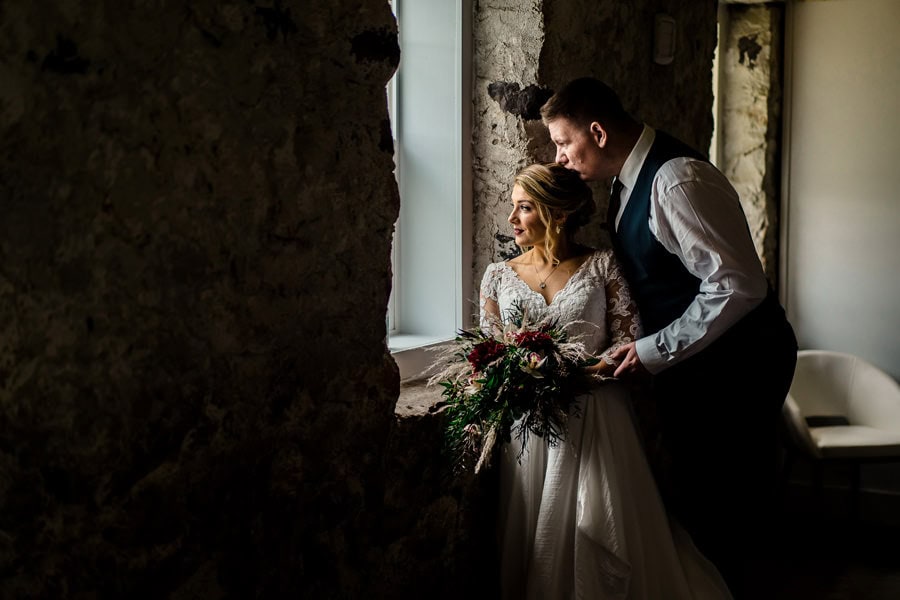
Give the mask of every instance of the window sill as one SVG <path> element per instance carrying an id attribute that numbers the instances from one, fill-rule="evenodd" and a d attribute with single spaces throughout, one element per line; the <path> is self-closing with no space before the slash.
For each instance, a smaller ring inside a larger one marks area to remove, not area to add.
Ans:
<path id="1" fill-rule="evenodd" d="M 402 383 L 400 389 L 398 401 L 395 407 L 395 415 L 401 419 L 416 419 L 427 418 L 440 412 L 443 399 L 441 386 L 427 386 L 425 381 L 413 379 Z"/>
<path id="2" fill-rule="evenodd" d="M 389 349 L 399 369 L 401 381 L 406 381 L 426 378 L 430 367 L 436 358 L 433 349 L 453 339 L 446 337 L 405 334 L 396 334 L 390 336 L 388 344 Z"/>

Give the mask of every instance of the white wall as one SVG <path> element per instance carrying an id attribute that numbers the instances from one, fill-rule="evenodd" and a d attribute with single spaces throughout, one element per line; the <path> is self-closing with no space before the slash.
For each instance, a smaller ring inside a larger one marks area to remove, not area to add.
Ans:
<path id="1" fill-rule="evenodd" d="M 797 331 L 801 348 L 823 348 L 858 354 L 900 379 L 900 0 L 829 0 L 793 3 L 788 17 L 788 135 L 785 236 L 784 288 L 789 316 Z"/>

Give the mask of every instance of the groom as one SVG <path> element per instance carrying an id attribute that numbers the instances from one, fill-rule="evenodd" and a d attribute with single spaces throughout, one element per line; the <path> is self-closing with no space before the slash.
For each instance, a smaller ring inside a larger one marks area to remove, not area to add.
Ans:
<path id="1" fill-rule="evenodd" d="M 670 510 L 689 531 L 698 547 L 718 566 L 736 595 L 750 597 L 747 584 L 765 574 L 750 571 L 759 554 L 773 551 L 764 535 L 770 531 L 776 484 L 776 430 L 781 408 L 793 375 L 797 346 L 793 331 L 766 280 L 737 194 L 724 175 L 694 150 L 674 138 L 637 121 L 624 111 L 615 92 L 599 80 L 584 78 L 567 83 L 540 110 L 556 148 L 556 160 L 590 182 L 614 177 L 608 220 L 610 236 L 642 317 L 645 337 L 620 349 L 612 358 L 622 361 L 614 375 L 627 377 L 650 376 L 668 463 L 661 487 Z"/>

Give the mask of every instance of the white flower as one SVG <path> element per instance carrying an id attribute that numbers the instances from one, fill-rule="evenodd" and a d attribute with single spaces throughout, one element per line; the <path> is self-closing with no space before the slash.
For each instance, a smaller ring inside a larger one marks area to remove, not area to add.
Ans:
<path id="1" fill-rule="evenodd" d="M 469 376 L 468 385 L 465 389 L 465 393 L 470 396 L 475 394 L 479 392 L 483 387 L 482 382 L 476 377 L 478 376 L 474 373 Z"/>
<path id="2" fill-rule="evenodd" d="M 526 362 L 521 366 L 522 370 L 536 378 L 543 378 L 544 376 L 539 372 L 541 368 L 545 364 L 547 359 L 546 357 L 542 357 L 536 352 L 529 352 L 526 358 Z"/>

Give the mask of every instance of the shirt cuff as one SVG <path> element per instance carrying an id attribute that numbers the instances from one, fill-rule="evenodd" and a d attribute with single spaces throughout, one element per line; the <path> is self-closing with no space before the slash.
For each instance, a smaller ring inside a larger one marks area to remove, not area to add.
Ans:
<path id="1" fill-rule="evenodd" d="M 643 366 L 652 374 L 656 374 L 664 370 L 667 365 L 667 357 L 656 344 L 656 338 L 659 336 L 651 336 L 638 339 L 635 343 L 635 350 Z"/>

